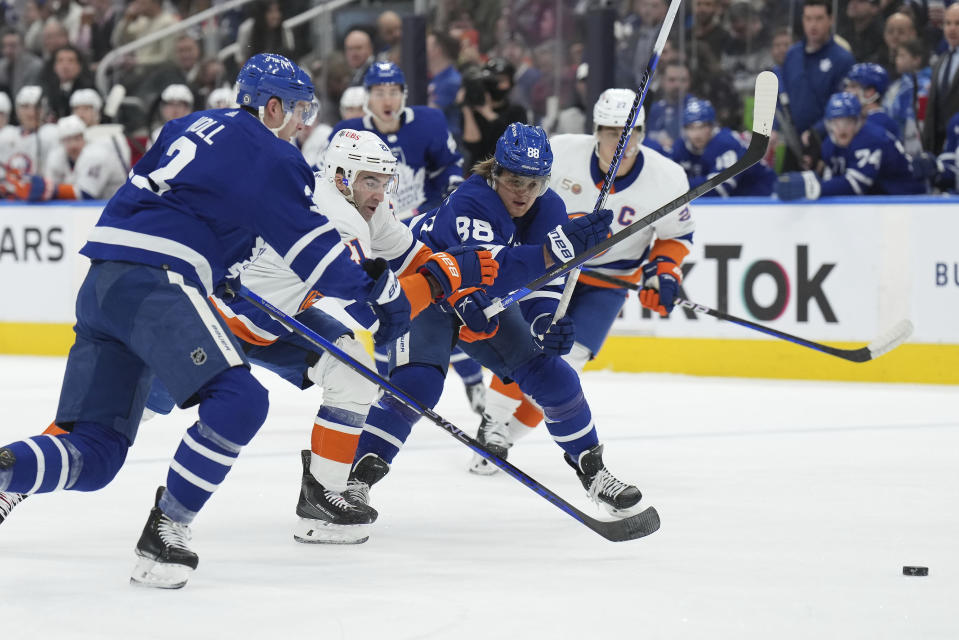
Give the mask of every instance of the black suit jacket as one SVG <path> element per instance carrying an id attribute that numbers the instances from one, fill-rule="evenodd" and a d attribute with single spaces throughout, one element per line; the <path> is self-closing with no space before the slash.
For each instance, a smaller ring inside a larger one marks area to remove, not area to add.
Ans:
<path id="1" fill-rule="evenodd" d="M 946 135 L 946 126 L 952 115 L 959 111 L 959 70 L 954 74 L 941 108 L 940 106 L 939 75 L 942 67 L 946 60 L 945 55 L 933 66 L 926 110 L 926 115 L 922 135 L 923 148 L 927 151 L 938 155 L 942 150 Z M 953 55 L 959 55 L 958 51 Z"/>

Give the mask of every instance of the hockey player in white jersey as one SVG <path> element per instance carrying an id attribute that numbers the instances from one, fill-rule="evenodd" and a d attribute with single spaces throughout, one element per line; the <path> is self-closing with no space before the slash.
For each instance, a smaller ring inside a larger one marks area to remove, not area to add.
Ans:
<path id="1" fill-rule="evenodd" d="M 59 138 L 55 124 L 42 124 L 43 93 L 40 86 L 28 85 L 21 88 L 15 99 L 15 109 L 20 126 L 3 128 L 0 132 L 0 168 L 18 175 L 43 173 L 49 153 L 59 145 Z"/>
<path id="2" fill-rule="evenodd" d="M 129 148 L 124 142 L 121 147 L 109 133 L 97 138 L 98 126 L 90 128 L 75 114 L 60 119 L 56 125 L 61 144 L 50 153 L 44 175 L 21 175 L 9 171 L 0 183 L 0 192 L 10 198 L 34 202 L 54 199 L 69 200 L 108 200 L 126 181 L 129 169 L 130 155 Z"/>
<path id="3" fill-rule="evenodd" d="M 691 247 L 694 225 L 688 206 L 683 206 L 584 264 L 567 312 L 576 327 L 575 345 L 564 358 L 578 372 L 598 354 L 613 323 L 626 299 L 627 290 L 589 276 L 590 270 L 642 285 L 641 304 L 665 316 L 670 312 L 682 278 L 681 266 Z M 583 215 L 593 210 L 636 94 L 628 89 L 609 89 L 603 92 L 593 108 L 594 134 L 565 134 L 551 137 L 554 160 L 551 185 L 565 203 L 570 217 Z M 659 153 L 641 145 L 644 135 L 645 118 L 641 109 L 605 204 L 614 214 L 611 232 L 616 233 L 688 190 L 688 180 L 682 167 Z M 519 390 L 515 383 L 507 384 L 495 376 L 486 400 L 486 407 L 478 435 L 480 441 L 507 449 L 541 421 L 542 413 Z M 498 469 L 475 454 L 469 468 L 475 473 L 492 474 Z"/>

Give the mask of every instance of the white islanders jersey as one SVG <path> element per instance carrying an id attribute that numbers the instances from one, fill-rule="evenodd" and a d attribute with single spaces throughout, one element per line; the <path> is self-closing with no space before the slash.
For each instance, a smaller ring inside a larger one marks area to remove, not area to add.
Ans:
<path id="1" fill-rule="evenodd" d="M 0 133 L 0 164 L 17 171 L 22 175 L 34 174 L 43 175 L 45 171 L 47 161 L 51 152 L 60 146 L 58 130 L 56 124 L 44 124 L 36 131 L 24 134 L 21 127 L 5 127 Z"/>
<path id="2" fill-rule="evenodd" d="M 664 156 L 646 147 L 640 146 L 641 153 L 634 168 L 627 174 L 616 178 L 603 207 L 612 210 L 614 215 L 610 230 L 616 233 L 689 190 L 688 179 L 682 167 Z M 550 186 L 563 200 L 570 216 L 592 212 L 599 195 L 605 173 L 600 170 L 595 155 L 596 137 L 586 134 L 564 134 L 551 137 L 550 142 L 554 158 Z M 687 204 L 677 209 L 586 263 L 583 267 L 632 282 L 641 280 L 641 266 L 654 239 L 673 239 L 684 244 L 689 249 L 695 225 Z M 584 274 L 579 280 L 592 285 L 606 287 L 615 286 L 590 278 Z"/>

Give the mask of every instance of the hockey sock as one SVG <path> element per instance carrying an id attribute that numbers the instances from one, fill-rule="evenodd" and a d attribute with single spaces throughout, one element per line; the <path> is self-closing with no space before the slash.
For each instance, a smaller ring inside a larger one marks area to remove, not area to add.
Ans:
<path id="1" fill-rule="evenodd" d="M 46 435 L 53 435 L 53 436 L 66 434 L 68 432 L 57 426 L 55 422 L 51 422 L 51 423 L 42 433 Z"/>
<path id="2" fill-rule="evenodd" d="M 513 377 L 524 392 L 543 408 L 548 431 L 560 447 L 576 460 L 581 452 L 598 444 L 598 437 L 576 372 L 563 359 L 543 355 L 533 359 L 513 373 Z"/>
<path id="3" fill-rule="evenodd" d="M 115 476 L 123 464 L 129 445 L 125 437 L 113 430 L 94 423 L 76 423 L 71 432 L 60 436 L 41 435 L 10 444 L 0 450 L 0 490 L 21 493 L 43 493 L 66 489 L 82 491 L 94 491 L 107 485 Z"/>
<path id="4" fill-rule="evenodd" d="M 512 419 L 514 412 L 521 404 L 523 395 L 518 386 L 514 382 L 506 386 L 498 376 L 494 376 L 486 397 L 486 402 L 484 413 L 495 422 L 506 424 Z"/>
<path id="5" fill-rule="evenodd" d="M 543 419 L 544 415 L 541 409 L 530 399 L 524 396 L 520 405 L 513 414 L 513 418 L 509 424 L 510 432 L 509 436 L 510 442 L 515 442 L 520 438 L 531 432 Z"/>
<path id="6" fill-rule="evenodd" d="M 175 454 L 167 476 L 167 486 L 159 505 L 161 510 L 172 519 L 188 525 L 224 479 L 242 449 L 254 436 L 265 419 L 268 407 L 267 392 L 245 367 L 233 367 L 218 375 L 200 390 L 199 421 L 188 429 Z"/>
<path id="7" fill-rule="evenodd" d="M 481 365 L 471 358 L 464 352 L 456 346 L 451 354 L 450 359 L 450 363 L 462 380 L 464 385 L 471 385 L 482 381 L 482 369 Z"/>
<path id="8" fill-rule="evenodd" d="M 315 479 L 326 488 L 333 491 L 341 492 L 345 490 L 349 474 L 368 413 L 358 413 L 324 405 L 320 409 L 315 420 L 311 440 L 312 456 L 310 470 Z"/>
<path id="9" fill-rule="evenodd" d="M 421 417 L 419 413 L 411 410 L 389 394 L 385 394 L 378 404 L 371 409 L 354 459 L 359 460 L 368 453 L 374 453 L 390 464 L 408 436 L 414 423 Z M 427 407 L 432 408 L 438 401 L 442 392 L 444 380 L 443 372 L 431 365 L 412 364 L 400 367 L 392 372 L 391 383 Z"/>

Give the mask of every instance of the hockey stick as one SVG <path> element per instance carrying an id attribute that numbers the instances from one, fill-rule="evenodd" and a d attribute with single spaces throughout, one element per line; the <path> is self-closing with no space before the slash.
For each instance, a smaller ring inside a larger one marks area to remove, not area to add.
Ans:
<path id="1" fill-rule="evenodd" d="M 784 91 L 779 93 L 779 101 L 781 108 L 776 108 L 776 113 L 779 118 L 780 127 L 785 143 L 800 164 L 803 156 L 802 145 L 799 135 L 794 126 L 791 114 L 788 94 Z"/>
<path id="2" fill-rule="evenodd" d="M 682 0 L 671 0 L 667 13 L 662 23 L 637 92 L 625 122 L 612 159 L 603 180 L 601 188 L 593 209 L 593 214 L 602 209 L 620 165 L 637 117 L 645 99 L 651 78 L 654 72 Z M 562 318 L 566 312 L 577 282 L 580 269 L 576 267 L 570 271 L 559 302 L 553 317 L 554 322 Z"/>
<path id="3" fill-rule="evenodd" d="M 552 267 L 543 275 L 505 296 L 495 299 L 484 311 L 487 318 L 491 318 L 543 286 L 579 267 L 600 253 L 640 231 L 682 206 L 749 168 L 764 157 L 767 149 L 775 110 L 778 81 L 774 73 L 766 71 L 759 74 L 756 81 L 752 138 L 746 151 L 737 162 L 680 196 L 566 262 Z"/>
<path id="4" fill-rule="evenodd" d="M 866 346 L 856 349 L 841 349 L 816 342 L 771 328 L 676 296 L 674 303 L 698 313 L 703 313 L 783 340 L 852 362 L 861 363 L 873 360 L 902 344 L 912 333 L 914 325 L 907 319 L 901 320 L 888 331 Z M 595 271 L 586 271 L 590 277 L 636 291 L 642 288 L 637 284 Z"/>
<path id="5" fill-rule="evenodd" d="M 411 410 L 440 427 L 478 454 L 593 531 L 611 541 L 623 541 L 641 538 L 657 531 L 660 526 L 659 514 L 654 507 L 648 507 L 642 512 L 620 520 L 604 521 L 593 518 L 575 507 L 512 464 L 490 452 L 463 431 L 399 389 L 308 327 L 241 285 L 237 291 L 239 295 L 275 319 L 287 328 L 329 354 L 381 388 Z"/>

